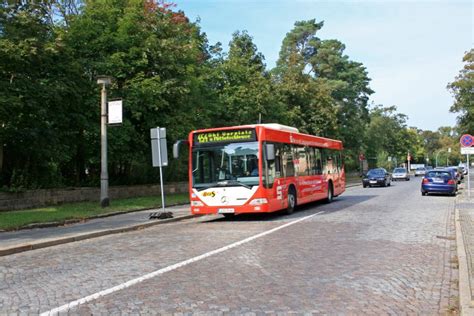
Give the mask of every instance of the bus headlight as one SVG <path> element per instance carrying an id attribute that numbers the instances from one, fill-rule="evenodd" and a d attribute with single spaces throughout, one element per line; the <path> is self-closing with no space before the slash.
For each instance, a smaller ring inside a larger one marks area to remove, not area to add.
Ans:
<path id="1" fill-rule="evenodd" d="M 191 201 L 191 206 L 196 207 L 204 206 L 204 204 L 200 201 Z"/>
<path id="2" fill-rule="evenodd" d="M 265 198 L 257 198 L 255 199 L 254 199 L 248 204 L 253 205 L 258 205 L 267 204 L 268 202 L 269 201 Z"/>

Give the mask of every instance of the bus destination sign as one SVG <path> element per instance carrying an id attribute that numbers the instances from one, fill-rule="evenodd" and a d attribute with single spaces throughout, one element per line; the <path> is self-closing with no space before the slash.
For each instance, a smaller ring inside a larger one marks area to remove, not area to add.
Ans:
<path id="1" fill-rule="evenodd" d="M 208 132 L 198 133 L 194 134 L 194 143 L 197 145 L 201 145 L 217 143 L 242 142 L 252 141 L 256 141 L 256 133 L 254 129 L 243 129 L 239 130 L 231 130 Z"/>

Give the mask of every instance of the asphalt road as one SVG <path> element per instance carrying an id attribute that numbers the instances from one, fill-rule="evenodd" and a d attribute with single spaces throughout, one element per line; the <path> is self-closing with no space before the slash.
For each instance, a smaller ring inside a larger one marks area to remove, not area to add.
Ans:
<path id="1" fill-rule="evenodd" d="M 420 178 L 405 182 L 396 182 L 385 188 L 351 187 L 331 204 L 315 203 L 304 206 L 292 215 L 269 215 L 239 216 L 232 220 L 226 220 L 218 216 L 204 217 L 161 225 L 139 231 L 109 236 L 16 254 L 0 258 L 0 315 L 11 313 L 36 314 L 54 312 L 77 314 L 148 314 L 193 313 L 210 314 L 277 313 L 370 314 L 443 314 L 456 305 L 455 282 L 457 278 L 454 232 L 454 198 L 437 196 L 422 197 L 419 190 Z"/>

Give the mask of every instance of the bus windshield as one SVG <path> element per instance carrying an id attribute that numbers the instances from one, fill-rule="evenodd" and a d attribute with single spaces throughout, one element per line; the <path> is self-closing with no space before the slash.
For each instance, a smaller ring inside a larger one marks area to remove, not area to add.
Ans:
<path id="1" fill-rule="evenodd" d="M 258 148 L 258 142 L 243 142 L 241 143 L 233 143 L 202 147 L 194 147 L 192 153 L 192 172 L 193 188 L 200 189 L 205 189 L 214 186 L 237 186 L 242 185 L 248 187 L 259 185 L 258 162 L 259 153 Z"/>

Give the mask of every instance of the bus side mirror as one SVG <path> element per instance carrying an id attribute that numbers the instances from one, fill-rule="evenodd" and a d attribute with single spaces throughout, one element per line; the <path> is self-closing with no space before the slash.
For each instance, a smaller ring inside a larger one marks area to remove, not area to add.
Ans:
<path id="1" fill-rule="evenodd" d="M 275 158 L 275 148 L 274 144 L 266 144 L 266 156 L 267 160 L 274 160 Z"/>
<path id="2" fill-rule="evenodd" d="M 188 141 L 186 140 L 177 140 L 173 145 L 173 156 L 175 159 L 179 158 L 179 148 L 182 143 L 184 143 L 188 144 Z"/>

